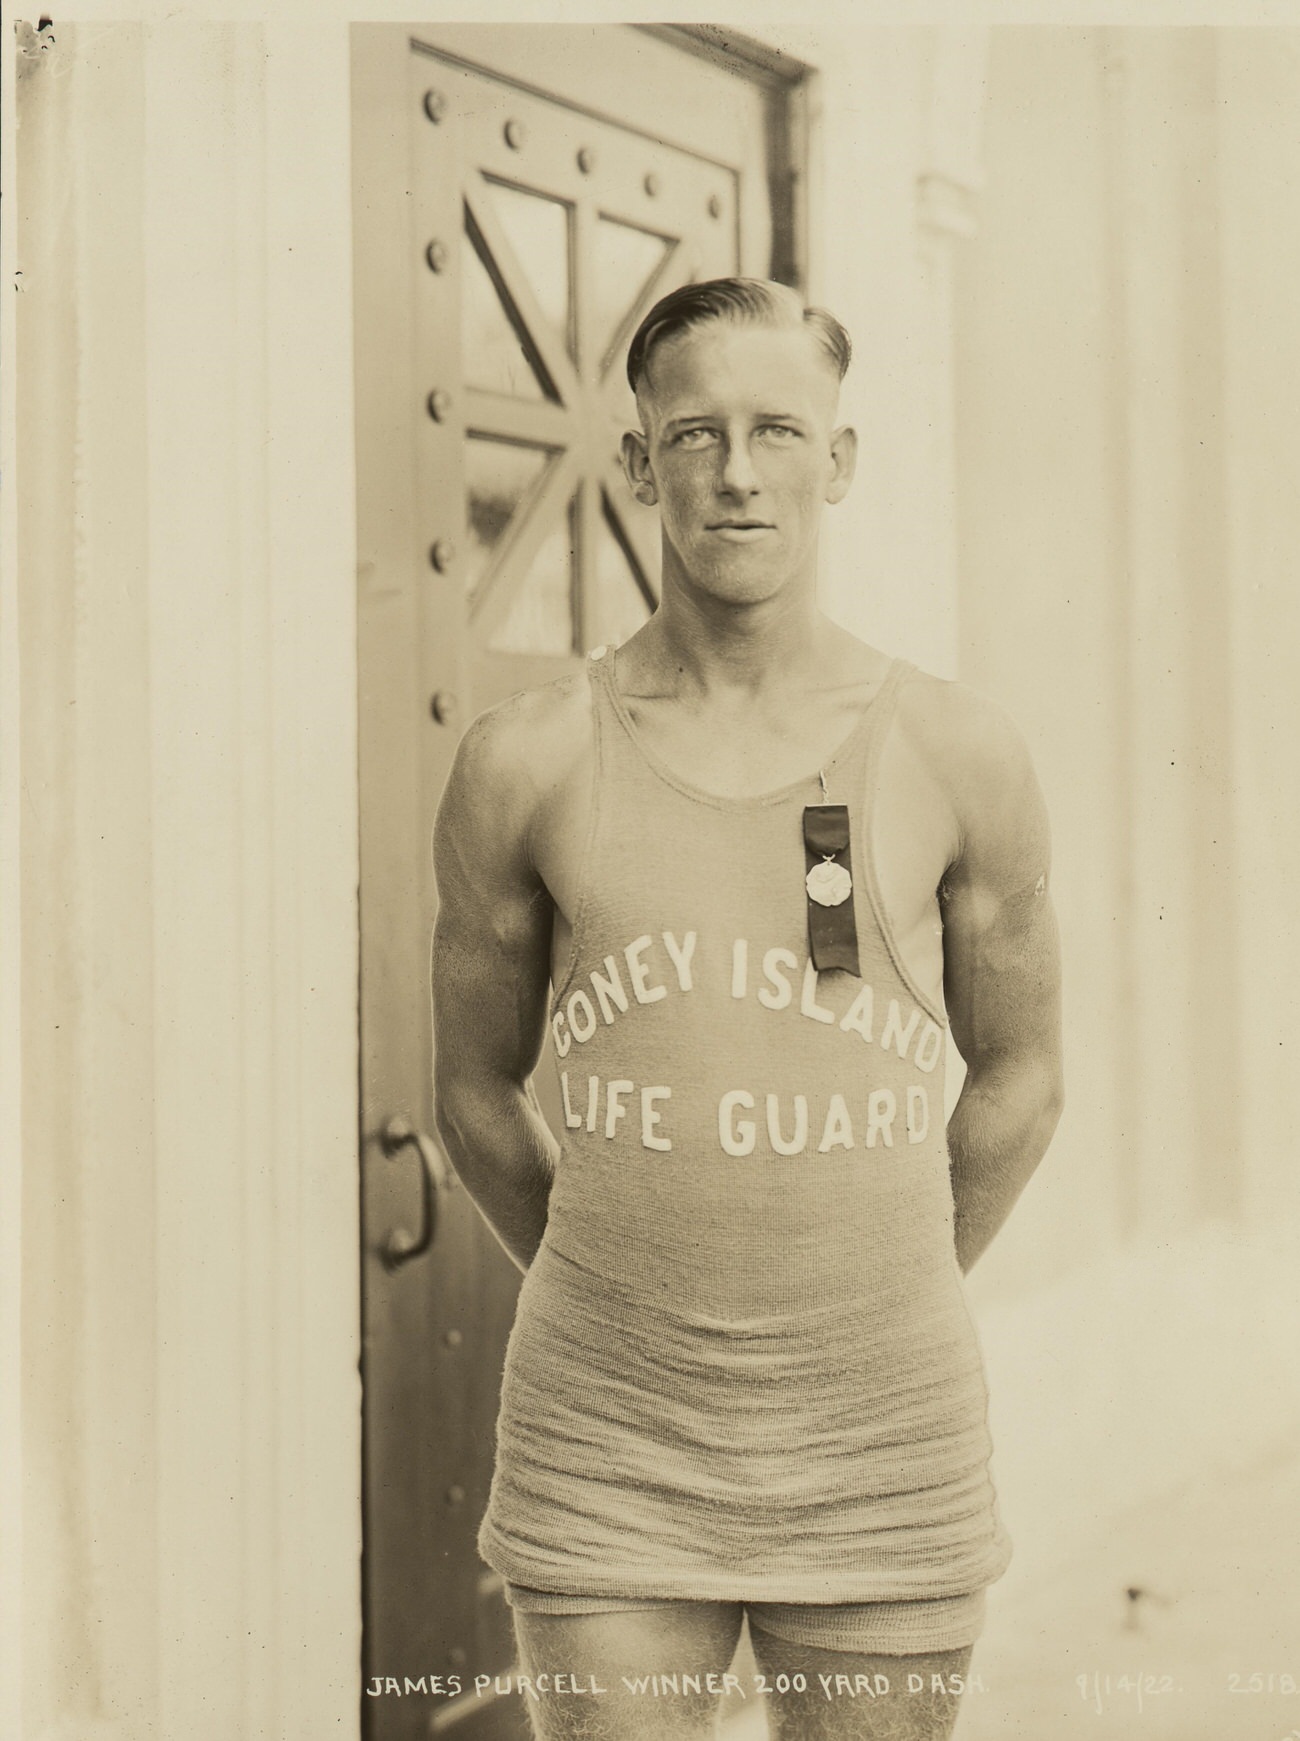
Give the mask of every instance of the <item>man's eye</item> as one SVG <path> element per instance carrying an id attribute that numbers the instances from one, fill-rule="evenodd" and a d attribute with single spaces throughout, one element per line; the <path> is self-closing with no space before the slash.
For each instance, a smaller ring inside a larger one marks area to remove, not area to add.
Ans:
<path id="1" fill-rule="evenodd" d="M 766 439 L 782 442 L 792 440 L 798 437 L 799 432 L 790 426 L 775 424 L 770 424 L 763 427 L 763 433 Z"/>
<path id="2" fill-rule="evenodd" d="M 701 427 L 686 429 L 679 431 L 674 438 L 674 444 L 679 447 L 698 448 L 708 444 L 713 438 L 714 432 L 708 428 Z"/>

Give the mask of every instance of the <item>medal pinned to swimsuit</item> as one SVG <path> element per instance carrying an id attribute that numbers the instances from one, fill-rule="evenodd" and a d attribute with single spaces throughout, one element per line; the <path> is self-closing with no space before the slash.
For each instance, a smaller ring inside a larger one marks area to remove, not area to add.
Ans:
<path id="1" fill-rule="evenodd" d="M 805 807 L 803 815 L 809 943 L 812 962 L 817 972 L 837 967 L 858 976 L 860 972 L 854 908 L 848 807 L 829 803 L 824 772 L 818 772 L 823 797 L 819 804 Z"/>

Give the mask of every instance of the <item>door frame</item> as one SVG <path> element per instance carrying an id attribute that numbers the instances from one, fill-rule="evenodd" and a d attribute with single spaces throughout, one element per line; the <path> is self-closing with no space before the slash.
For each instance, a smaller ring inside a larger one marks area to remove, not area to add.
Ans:
<path id="1" fill-rule="evenodd" d="M 771 248 L 771 276 L 788 283 L 812 300 L 820 293 L 821 259 L 817 239 L 820 233 L 819 156 L 821 108 L 819 71 L 784 51 L 729 28 L 707 24 L 644 24 L 633 28 L 694 54 L 760 88 L 766 100 L 768 175 L 774 221 Z"/>

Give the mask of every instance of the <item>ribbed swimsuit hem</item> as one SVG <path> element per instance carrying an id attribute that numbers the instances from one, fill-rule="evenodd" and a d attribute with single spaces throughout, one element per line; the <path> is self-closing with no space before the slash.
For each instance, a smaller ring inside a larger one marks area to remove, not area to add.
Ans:
<path id="1" fill-rule="evenodd" d="M 959 1598 L 986 1587 L 1002 1575 L 1011 1559 L 1010 1542 L 1000 1530 L 984 1555 L 967 1560 L 948 1578 L 937 1575 L 933 1566 L 918 1566 L 911 1574 L 893 1567 L 867 1572 L 768 1576 L 752 1572 L 726 1573 L 716 1569 L 701 1577 L 650 1575 L 644 1560 L 590 1567 L 561 1566 L 525 1554 L 491 1528 L 485 1527 L 479 1535 L 479 1551 L 488 1564 L 511 1584 L 562 1595 L 657 1601 L 759 1601 L 816 1605 Z"/>

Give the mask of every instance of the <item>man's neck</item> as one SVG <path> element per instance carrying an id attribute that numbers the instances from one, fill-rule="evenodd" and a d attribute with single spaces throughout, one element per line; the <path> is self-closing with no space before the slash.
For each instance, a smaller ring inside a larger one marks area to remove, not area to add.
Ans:
<path id="1" fill-rule="evenodd" d="M 730 604 L 695 589 L 667 584 L 655 619 L 637 639 L 647 670 L 671 690 L 703 694 L 742 690 L 758 691 L 808 687 L 827 675 L 828 664 L 840 651 L 838 643 L 848 637 L 819 612 L 810 588 L 789 588 L 772 598 L 747 605 Z"/>

